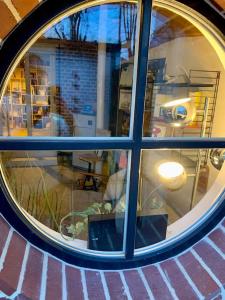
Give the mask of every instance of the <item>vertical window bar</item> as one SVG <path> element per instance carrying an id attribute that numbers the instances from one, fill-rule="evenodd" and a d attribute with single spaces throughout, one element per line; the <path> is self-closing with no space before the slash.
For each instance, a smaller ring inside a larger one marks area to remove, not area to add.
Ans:
<path id="1" fill-rule="evenodd" d="M 140 26 L 139 31 L 139 41 L 137 63 L 136 86 L 135 99 L 136 97 L 135 106 L 135 113 L 133 123 L 133 140 L 135 145 L 133 148 L 132 153 L 131 168 L 130 179 L 129 200 L 128 205 L 127 226 L 126 233 L 125 254 L 127 259 L 131 259 L 133 257 L 134 249 L 136 226 L 136 216 L 138 193 L 139 172 L 142 135 L 143 116 L 144 108 L 144 103 L 146 83 L 147 73 L 148 56 L 149 42 L 149 37 L 151 18 L 152 0 L 142 0 L 139 7 Z"/>

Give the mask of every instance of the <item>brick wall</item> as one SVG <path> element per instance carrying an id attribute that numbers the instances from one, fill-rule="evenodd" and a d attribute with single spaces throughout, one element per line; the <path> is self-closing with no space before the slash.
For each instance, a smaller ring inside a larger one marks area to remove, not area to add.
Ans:
<path id="1" fill-rule="evenodd" d="M 62 125 L 59 129 L 60 135 L 64 136 L 73 135 L 73 113 L 81 113 L 84 108 L 84 105 L 90 105 L 94 111 L 96 111 L 97 89 L 96 90 L 97 82 L 97 45 L 92 45 L 89 43 L 81 43 L 81 46 L 61 47 L 57 50 L 56 59 L 56 86 L 59 86 L 59 92 L 56 110 L 64 119 L 67 125 L 66 127 Z"/>
<path id="2" fill-rule="evenodd" d="M 57 47 L 55 59 L 55 76 L 56 74 L 55 84 L 58 88 L 56 98 L 56 111 L 65 121 L 65 125 L 59 123 L 59 135 L 64 136 L 69 136 L 73 135 L 73 128 L 74 126 L 73 113 L 84 113 L 85 106 L 89 105 L 91 108 L 92 114 L 96 116 L 97 104 L 97 80 L 98 46 L 96 43 L 80 42 L 74 42 L 67 46 Z M 107 47 L 105 77 L 105 103 L 104 128 L 110 129 L 111 104 L 118 95 L 118 85 L 116 86 L 117 90 L 112 91 L 113 73 L 119 72 L 118 65 L 116 72 L 115 57 L 120 50 L 119 46 L 116 51 L 109 46 Z"/>
<path id="3" fill-rule="evenodd" d="M 0 299 L 14 299 L 19 300 L 32 299 L 48 299 L 52 300 L 69 299 L 89 299 L 93 300 L 110 299 L 139 299 L 173 300 L 178 299 L 185 300 L 204 299 L 213 300 L 225 299 L 225 218 L 215 229 L 199 242 L 189 249 L 177 256 L 159 263 L 139 268 L 128 270 L 114 271 L 106 270 L 108 271 L 93 270 L 72 266 L 64 262 L 33 246 L 21 236 L 8 224 L 4 218 L 0 214 L 0 226 L 1 230 L 0 241 Z"/>

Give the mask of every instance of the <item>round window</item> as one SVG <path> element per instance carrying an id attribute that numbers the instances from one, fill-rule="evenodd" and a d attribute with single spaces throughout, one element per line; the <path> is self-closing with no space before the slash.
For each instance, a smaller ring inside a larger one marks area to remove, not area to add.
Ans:
<path id="1" fill-rule="evenodd" d="M 91 260 L 110 262 L 140 261 L 143 256 L 150 258 L 161 252 L 169 254 L 168 245 L 173 248 L 198 232 L 222 204 L 225 181 L 224 149 L 225 133 L 223 123 L 225 108 L 223 99 L 225 83 L 224 57 L 222 37 L 208 21 L 197 13 L 178 3 L 164 0 L 153 2 L 153 8 L 144 1 L 139 5 L 134 1 L 94 1 L 76 6 L 57 16 L 33 35 L 19 53 L 15 53 L 14 61 L 6 75 L 2 88 L 0 111 L 1 116 L 0 133 L 3 140 L 0 153 L 2 181 L 8 203 L 27 226 L 55 249 Z"/>

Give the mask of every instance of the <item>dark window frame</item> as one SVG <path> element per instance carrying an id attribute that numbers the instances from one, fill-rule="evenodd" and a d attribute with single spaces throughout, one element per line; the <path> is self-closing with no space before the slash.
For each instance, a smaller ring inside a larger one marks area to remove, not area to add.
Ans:
<path id="1" fill-rule="evenodd" d="M 174 149 L 221 148 L 225 148 L 225 138 L 194 138 L 142 138 L 142 131 L 145 91 L 148 57 L 149 36 L 151 17 L 151 8 L 152 4 L 150 0 L 142 0 L 140 7 L 140 26 L 138 59 L 136 79 L 135 111 L 133 139 L 114 138 L 113 140 L 92 139 L 86 141 L 72 138 L 61 138 L 53 137 L 49 139 L 32 137 L 22 138 L 4 137 L 0 137 L 0 151 L 15 150 L 76 150 L 111 149 L 124 149 L 132 151 L 128 210 L 127 221 L 126 240 L 125 257 L 100 257 L 88 255 L 80 252 L 70 250 L 51 240 L 40 232 L 26 219 L 18 209 L 15 203 L 7 200 L 10 196 L 6 186 L 1 178 L 0 202 L 1 200 L 0 212 L 11 224 L 14 228 L 32 243 L 45 251 L 47 251 L 58 257 L 63 259 L 67 262 L 90 268 L 113 269 L 128 268 L 156 262 L 173 256 L 195 243 L 215 226 L 225 215 L 225 200 L 213 213 L 195 232 L 176 242 L 171 244 L 164 248 L 137 256 L 134 256 L 134 246 L 138 189 L 140 158 L 142 149 L 164 149 L 169 148 Z M 72 0 L 62 1 L 48 0 L 44 2 L 18 25 L 9 35 L 4 42 L 0 51 L 0 60 L 2 64 L 0 70 L 0 79 L 1 83 L 0 88 L 2 88 L 8 72 L 14 63 L 17 55 L 31 38 L 52 19 L 63 12 L 70 9 L 76 5 L 83 3 L 79 0 Z"/>

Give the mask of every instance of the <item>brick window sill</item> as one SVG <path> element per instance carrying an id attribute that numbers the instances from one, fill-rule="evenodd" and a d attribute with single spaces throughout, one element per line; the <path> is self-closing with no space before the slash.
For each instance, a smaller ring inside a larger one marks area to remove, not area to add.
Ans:
<path id="1" fill-rule="evenodd" d="M 225 257 L 225 219 L 218 225 L 206 236 L 192 247 L 177 256 L 159 263 L 131 270 L 111 271 L 91 270 L 72 266 L 33 246 L 16 232 L 5 220 L 0 214 L 0 299 L 7 299 L 7 298 L 20 300 L 25 299 L 67 299 L 74 299 L 75 294 L 77 299 L 137 299 L 224 299 L 225 275 L 224 261 Z"/>

